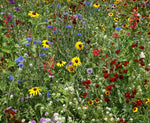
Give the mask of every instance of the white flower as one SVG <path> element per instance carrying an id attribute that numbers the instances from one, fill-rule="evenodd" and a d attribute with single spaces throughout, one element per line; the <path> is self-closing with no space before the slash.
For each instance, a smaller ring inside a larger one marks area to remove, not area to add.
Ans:
<path id="1" fill-rule="evenodd" d="M 114 120 L 113 116 L 110 120 L 113 121 L 114 121 Z"/>
<path id="2" fill-rule="evenodd" d="M 25 119 L 20 120 L 23 122 L 25 122 Z"/>
<path id="3" fill-rule="evenodd" d="M 63 104 L 63 107 L 65 107 L 65 104 Z"/>
<path id="4" fill-rule="evenodd" d="M 106 114 L 109 114 L 109 111 L 106 111 Z"/>
<path id="5" fill-rule="evenodd" d="M 104 118 L 105 121 L 107 121 L 107 118 Z"/>
<path id="6" fill-rule="evenodd" d="M 34 64 L 30 63 L 29 66 L 32 67 L 33 65 Z"/>
<path id="7" fill-rule="evenodd" d="M 72 102 L 69 102 L 70 105 L 72 105 Z"/>
<path id="8" fill-rule="evenodd" d="M 13 95 L 10 95 L 10 98 L 13 98 Z"/>
<path id="9" fill-rule="evenodd" d="M 141 52 L 140 57 L 141 58 L 145 58 L 145 56 L 143 52 Z"/>
<path id="10" fill-rule="evenodd" d="M 42 111 L 44 108 L 45 107 L 41 107 Z"/>

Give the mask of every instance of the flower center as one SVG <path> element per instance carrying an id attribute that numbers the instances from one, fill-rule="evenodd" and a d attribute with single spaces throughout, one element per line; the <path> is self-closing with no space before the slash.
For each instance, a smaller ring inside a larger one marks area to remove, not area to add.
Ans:
<path id="1" fill-rule="evenodd" d="M 32 89 L 35 91 L 38 89 L 36 88 Z"/>
<path id="2" fill-rule="evenodd" d="M 62 61 L 60 61 L 60 64 L 62 64 Z"/>
<path id="3" fill-rule="evenodd" d="M 33 15 L 36 15 L 36 12 L 32 12 Z"/>
<path id="4" fill-rule="evenodd" d="M 82 46 L 80 43 L 79 47 L 81 48 Z"/>
<path id="5" fill-rule="evenodd" d="M 78 63 L 78 60 L 75 60 L 76 63 Z"/>

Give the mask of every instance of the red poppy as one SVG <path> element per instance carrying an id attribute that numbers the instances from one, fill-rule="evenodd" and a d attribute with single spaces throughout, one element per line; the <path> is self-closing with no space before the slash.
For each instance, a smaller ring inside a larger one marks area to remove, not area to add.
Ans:
<path id="1" fill-rule="evenodd" d="M 149 68 L 145 67 L 145 70 L 148 71 L 150 70 Z"/>
<path id="2" fill-rule="evenodd" d="M 87 83 L 86 88 L 89 89 L 90 85 L 88 84 Z"/>
<path id="3" fill-rule="evenodd" d="M 88 82 L 84 81 L 83 80 L 82 85 L 86 85 L 87 83 Z"/>
<path id="4" fill-rule="evenodd" d="M 111 86 L 107 86 L 106 89 L 107 91 L 111 91 L 112 89 L 112 87 Z"/>
<path id="5" fill-rule="evenodd" d="M 110 101 L 109 97 L 106 97 L 105 99 L 105 103 L 106 101 L 107 103 Z"/>
<path id="6" fill-rule="evenodd" d="M 4 112 L 5 114 L 9 112 L 9 110 L 5 110 Z"/>
<path id="7" fill-rule="evenodd" d="M 123 122 L 123 119 L 120 119 L 120 122 Z"/>
<path id="8" fill-rule="evenodd" d="M 115 64 L 117 60 L 115 58 L 112 62 L 111 60 L 111 65 Z"/>
<path id="9" fill-rule="evenodd" d="M 117 56 L 120 52 L 120 49 L 119 49 L 117 50 L 116 51 Z"/>
<path id="10" fill-rule="evenodd" d="M 7 119 L 11 118 L 10 117 L 10 115 L 7 115 Z"/>
<path id="11" fill-rule="evenodd" d="M 91 83 L 90 80 L 86 80 L 87 84 L 90 84 Z"/>
<path id="12" fill-rule="evenodd" d="M 116 78 L 111 78 L 113 77 L 109 78 L 109 81 L 112 82 L 116 80 Z"/>
<path id="13" fill-rule="evenodd" d="M 6 36 L 9 37 L 9 34 L 7 32 Z"/>
<path id="14" fill-rule="evenodd" d="M 141 67 L 142 66 L 145 66 L 144 62 L 140 62 Z"/>
<path id="15" fill-rule="evenodd" d="M 129 99 L 126 99 L 126 103 L 129 103 Z"/>
<path id="16" fill-rule="evenodd" d="M 125 96 L 126 98 L 130 98 L 130 93 L 128 92 L 126 92 Z"/>
<path id="17" fill-rule="evenodd" d="M 115 75 L 113 76 L 117 78 L 119 75 L 116 73 L 112 74 Z"/>
<path id="18" fill-rule="evenodd" d="M 128 70 L 124 69 L 123 72 L 126 73 L 127 73 Z"/>
<path id="19" fill-rule="evenodd" d="M 99 84 L 96 84 L 96 88 L 99 88 Z"/>
<path id="20" fill-rule="evenodd" d="M 87 95 L 87 93 L 83 93 L 83 97 L 86 97 Z"/>
<path id="21" fill-rule="evenodd" d="M 132 90 L 132 94 L 134 95 L 138 92 L 136 90 Z"/>
<path id="22" fill-rule="evenodd" d="M 115 84 L 112 84 L 112 87 L 115 88 Z"/>
<path id="23" fill-rule="evenodd" d="M 11 111 L 10 110 L 10 114 L 15 115 L 16 113 L 17 112 Z"/>
<path id="24" fill-rule="evenodd" d="M 124 79 L 124 76 L 123 75 L 119 75 L 120 80 L 121 79 Z"/>
<path id="25" fill-rule="evenodd" d="M 104 76 L 105 79 L 109 77 L 109 74 L 105 73 Z"/>

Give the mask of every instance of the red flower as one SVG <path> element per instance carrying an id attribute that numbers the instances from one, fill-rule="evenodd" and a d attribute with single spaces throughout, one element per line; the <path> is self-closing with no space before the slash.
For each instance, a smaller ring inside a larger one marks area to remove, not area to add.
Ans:
<path id="1" fill-rule="evenodd" d="M 99 88 L 99 84 L 96 84 L 96 88 Z"/>
<path id="2" fill-rule="evenodd" d="M 119 74 L 122 74 L 122 72 L 123 71 L 119 70 Z"/>
<path id="3" fill-rule="evenodd" d="M 105 103 L 106 101 L 107 103 L 110 101 L 109 97 L 106 97 L 105 99 Z"/>
<path id="4" fill-rule="evenodd" d="M 126 99 L 126 103 L 130 102 L 129 101 L 129 99 Z"/>
<path id="5" fill-rule="evenodd" d="M 115 88 L 115 84 L 112 84 L 112 87 Z"/>
<path id="6" fill-rule="evenodd" d="M 8 115 L 7 118 L 8 120 L 10 117 L 10 115 Z"/>
<path id="7" fill-rule="evenodd" d="M 91 83 L 90 80 L 86 80 L 87 84 L 90 84 Z"/>
<path id="8" fill-rule="evenodd" d="M 16 113 L 17 112 L 11 111 L 10 110 L 10 114 L 15 115 Z"/>
<path id="9" fill-rule="evenodd" d="M 124 73 L 127 73 L 128 70 L 124 69 L 126 70 L 123 70 Z"/>
<path id="10" fill-rule="evenodd" d="M 87 95 L 87 93 L 83 93 L 83 97 L 86 97 Z"/>
<path id="11" fill-rule="evenodd" d="M 9 34 L 7 32 L 6 36 L 9 37 Z"/>
<path id="12" fill-rule="evenodd" d="M 132 90 L 132 94 L 134 95 L 138 92 L 136 90 Z"/>
<path id="13" fill-rule="evenodd" d="M 112 82 L 116 80 L 116 79 L 111 77 L 110 79 L 109 77 L 109 81 Z"/>
<path id="14" fill-rule="evenodd" d="M 140 46 L 139 48 L 143 50 L 144 48 L 144 46 Z"/>
<path id="15" fill-rule="evenodd" d="M 137 58 L 136 60 L 135 58 L 134 62 L 138 62 Z"/>
<path id="16" fill-rule="evenodd" d="M 90 85 L 88 84 L 87 83 L 86 88 L 89 89 Z"/>
<path id="17" fill-rule="evenodd" d="M 119 49 L 117 50 L 116 51 L 117 56 L 120 52 L 120 49 Z"/>
<path id="18" fill-rule="evenodd" d="M 114 75 L 114 77 L 118 78 L 119 75 L 116 73 L 112 74 Z"/>
<path id="19" fill-rule="evenodd" d="M 150 69 L 145 67 L 145 70 L 148 71 L 150 70 Z"/>
<path id="20" fill-rule="evenodd" d="M 115 64 L 117 60 L 115 58 L 111 63 L 111 65 Z"/>
<path id="21" fill-rule="evenodd" d="M 87 83 L 88 82 L 84 81 L 83 80 L 82 85 L 86 85 Z"/>
<path id="22" fill-rule="evenodd" d="M 145 66 L 144 62 L 140 62 L 141 67 L 142 66 Z"/>
<path id="23" fill-rule="evenodd" d="M 124 66 L 127 66 L 129 63 L 129 61 L 125 61 L 124 64 Z"/>
<path id="24" fill-rule="evenodd" d="M 121 79 L 124 79 L 124 76 L 123 75 L 119 75 L 120 80 Z"/>
<path id="25" fill-rule="evenodd" d="M 4 56 L 3 58 L 2 56 L 0 61 L 4 61 Z"/>
<path id="26" fill-rule="evenodd" d="M 130 98 L 130 93 L 128 91 L 125 95 L 126 98 Z"/>
<path id="27" fill-rule="evenodd" d="M 106 89 L 107 91 L 111 91 L 112 89 L 112 87 L 111 86 L 107 86 Z"/>
<path id="28" fill-rule="evenodd" d="M 9 112 L 9 110 L 5 110 L 4 112 L 5 114 Z"/>
<path id="29" fill-rule="evenodd" d="M 123 122 L 123 119 L 120 119 L 120 122 Z"/>
<path id="30" fill-rule="evenodd" d="M 109 77 L 109 74 L 105 73 L 104 76 L 105 79 Z"/>

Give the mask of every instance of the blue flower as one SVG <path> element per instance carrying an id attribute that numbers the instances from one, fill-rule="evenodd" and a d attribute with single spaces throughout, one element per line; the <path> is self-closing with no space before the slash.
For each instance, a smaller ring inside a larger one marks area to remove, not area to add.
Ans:
<path id="1" fill-rule="evenodd" d="M 29 46 L 30 44 L 31 43 L 27 43 L 26 45 L 25 43 L 25 46 Z"/>
<path id="2" fill-rule="evenodd" d="M 43 51 L 44 50 L 50 49 L 47 47 L 43 47 Z"/>
<path id="3" fill-rule="evenodd" d="M 33 39 L 28 37 L 28 38 L 25 40 L 30 41 Z"/>
<path id="4" fill-rule="evenodd" d="M 114 29 L 118 30 L 121 30 L 121 27 L 117 27 Z"/>
<path id="5" fill-rule="evenodd" d="M 3 15 L 4 13 L 5 12 L 1 12 L 0 14 Z"/>
<path id="6" fill-rule="evenodd" d="M 53 45 L 53 42 L 47 42 L 48 44 Z"/>
<path id="7" fill-rule="evenodd" d="M 41 53 L 40 56 L 42 57 L 47 56 L 43 53 Z"/>
<path id="8" fill-rule="evenodd" d="M 70 29 L 71 27 L 71 25 L 68 25 L 65 27 Z"/>
<path id="9" fill-rule="evenodd" d="M 32 42 L 34 43 L 34 44 L 38 42 L 36 40 Z"/>
<path id="10" fill-rule="evenodd" d="M 90 2 L 86 2 L 85 5 L 90 5 Z"/>
<path id="11" fill-rule="evenodd" d="M 65 12 L 62 14 L 66 15 L 69 13 Z"/>
<path id="12" fill-rule="evenodd" d="M 9 78 L 11 81 L 15 78 L 11 75 L 10 74 Z"/>
<path id="13" fill-rule="evenodd" d="M 62 7 L 58 4 L 57 7 L 58 8 Z"/>
<path id="14" fill-rule="evenodd" d="M 77 14 L 77 17 L 80 18 L 81 16 L 81 14 Z"/>
<path id="15" fill-rule="evenodd" d="M 15 59 L 15 62 L 18 63 L 19 61 L 19 59 Z"/>
<path id="16" fill-rule="evenodd" d="M 20 61 L 18 62 L 23 62 L 24 61 L 24 57 L 23 56 L 19 56 L 18 60 Z"/>
<path id="17" fill-rule="evenodd" d="M 47 98 L 49 98 L 50 94 L 51 93 L 47 92 Z"/>
<path id="18" fill-rule="evenodd" d="M 23 63 L 19 63 L 18 66 L 21 67 L 23 66 Z"/>
<path id="19" fill-rule="evenodd" d="M 37 41 L 35 42 L 41 44 L 43 42 L 41 41 Z"/>
<path id="20" fill-rule="evenodd" d="M 48 19 L 45 19 L 46 22 L 48 22 Z"/>
<path id="21" fill-rule="evenodd" d="M 79 36 L 81 36 L 81 33 L 76 34 Z"/>
<path id="22" fill-rule="evenodd" d="M 81 23 L 85 23 L 85 21 L 81 21 Z"/>
<path id="23" fill-rule="evenodd" d="M 47 28 L 52 28 L 54 26 L 52 25 L 48 25 Z"/>
<path id="24" fill-rule="evenodd" d="M 21 84 L 23 82 L 21 81 L 23 80 L 19 79 L 16 81 Z"/>
<path id="25" fill-rule="evenodd" d="M 52 31 L 53 33 L 57 33 L 57 31 Z"/>

